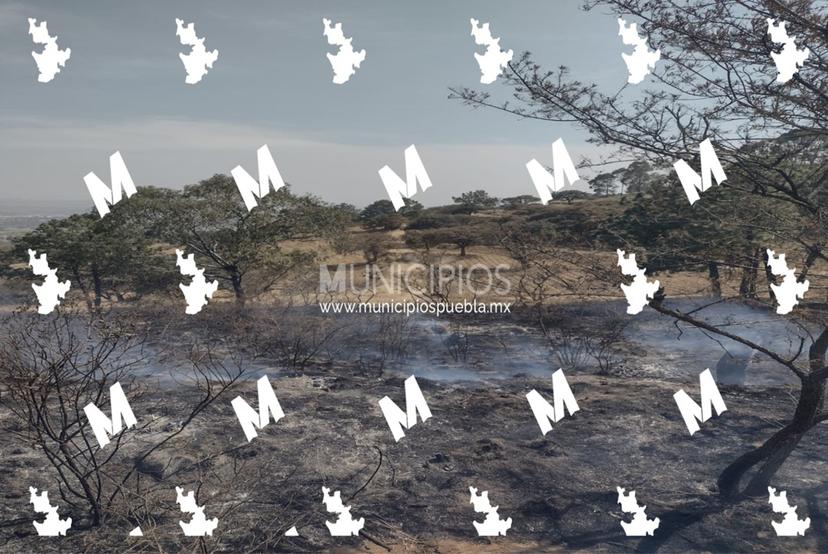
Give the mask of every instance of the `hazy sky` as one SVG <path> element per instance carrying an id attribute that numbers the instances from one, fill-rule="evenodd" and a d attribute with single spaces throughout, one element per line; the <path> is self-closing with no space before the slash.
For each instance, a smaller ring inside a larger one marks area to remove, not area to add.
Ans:
<path id="1" fill-rule="evenodd" d="M 462 191 L 482 188 L 499 197 L 534 192 L 524 163 L 534 157 L 550 163 L 552 141 L 563 136 L 574 159 L 591 150 L 580 133 L 568 125 L 525 121 L 493 111 L 475 110 L 446 98 L 451 84 L 484 87 L 502 95 L 508 92 L 502 84 L 482 85 L 474 51 L 480 51 L 470 34 L 470 17 L 489 23 L 504 49 L 529 50 L 547 67 L 568 65 L 577 79 L 595 81 L 613 91 L 624 84 L 626 76 L 616 18 L 603 12 L 581 12 L 580 1 L 545 0 L 513 1 L 238 1 L 30 1 L 0 5 L 0 168 L 0 198 L 87 201 L 89 195 L 81 178 L 91 170 L 109 182 L 108 156 L 119 149 L 136 183 L 180 188 L 241 164 L 255 176 L 257 147 L 267 143 L 285 179 L 299 192 L 312 192 L 330 201 L 363 204 L 387 196 L 376 171 L 386 163 L 403 176 L 403 149 L 415 143 L 435 186 L 416 197 L 427 205 L 445 202 Z M 341 21 L 356 50 L 366 49 L 366 60 L 347 84 L 335 85 L 325 52 L 336 51 L 322 36 L 322 17 Z M 38 83 L 27 17 L 45 20 L 61 48 L 71 47 L 71 59 L 51 83 Z M 200 84 L 188 86 L 178 53 L 190 51 L 177 42 L 175 17 L 191 21 L 208 49 L 219 49 L 219 59 Z"/>

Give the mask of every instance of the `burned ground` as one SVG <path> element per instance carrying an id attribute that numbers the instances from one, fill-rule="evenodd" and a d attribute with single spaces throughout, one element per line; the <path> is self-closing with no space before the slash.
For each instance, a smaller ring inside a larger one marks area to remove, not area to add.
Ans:
<path id="1" fill-rule="evenodd" d="M 812 532 L 797 539 L 775 538 L 770 522 L 781 517 L 772 513 L 766 497 L 726 504 L 717 496 L 716 479 L 721 468 L 775 430 L 789 416 L 794 400 L 776 388 L 720 386 L 729 411 L 711 420 L 691 438 L 671 397 L 679 387 L 698 397 L 697 384 L 614 376 L 567 375 L 581 410 L 559 422 L 542 437 L 524 395 L 533 388 L 551 400 L 550 380 L 523 377 L 472 383 L 440 383 L 419 379 L 434 417 L 414 426 L 395 444 L 376 401 L 387 394 L 399 404 L 404 402 L 402 378 L 369 376 L 344 368 L 311 369 L 272 380 L 286 417 L 262 430 L 248 445 L 227 399 L 210 408 L 195 424 L 141 465 L 147 511 L 133 510 L 132 519 L 111 520 L 97 530 L 70 529 L 67 539 L 58 543 L 35 536 L 27 490 L 29 485 L 50 490 L 56 486 L 38 453 L 21 444 L 3 443 L 4 552 L 58 548 L 79 551 L 90 545 L 130 546 L 130 551 L 171 550 L 243 551 L 250 550 L 315 551 L 324 549 L 427 552 L 580 550 L 584 551 L 681 550 L 739 551 L 824 550 L 824 519 L 820 507 L 828 498 L 828 491 L 815 476 L 824 474 L 828 437 L 819 426 L 811 432 L 776 477 L 777 486 L 812 519 Z M 221 518 L 214 537 L 201 540 L 182 536 L 177 521 L 187 518 L 175 506 L 175 485 L 195 489 L 208 517 Z M 660 517 L 661 525 L 653 538 L 625 538 L 619 523 L 624 517 L 616 501 L 616 486 L 635 490 L 649 517 Z M 337 517 L 323 510 L 321 486 L 340 491 L 355 518 L 366 518 L 362 537 L 330 538 L 323 522 Z M 488 540 L 477 537 L 471 521 L 483 519 L 469 505 L 469 485 L 486 491 L 502 517 L 514 519 L 507 536 Z M 149 435 L 175 419 L 195 397 L 185 388 L 159 390 L 162 400 L 152 413 L 140 412 L 140 419 L 154 420 Z M 237 392 L 253 402 L 256 387 L 248 381 Z M 145 537 L 126 538 L 128 531 L 141 524 Z M 293 525 L 301 535 L 293 539 L 282 534 Z M 129 450 L 118 454 L 128 464 Z M 76 515 L 63 508 L 60 516 Z"/>

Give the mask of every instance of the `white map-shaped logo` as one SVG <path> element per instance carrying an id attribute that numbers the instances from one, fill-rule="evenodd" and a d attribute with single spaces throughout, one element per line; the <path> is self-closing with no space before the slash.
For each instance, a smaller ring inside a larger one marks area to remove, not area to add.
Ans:
<path id="1" fill-rule="evenodd" d="M 218 519 L 214 518 L 207 520 L 205 515 L 203 506 L 198 506 L 194 498 L 194 492 L 190 491 L 187 495 L 182 495 L 183 491 L 182 487 L 176 487 L 176 492 L 177 496 L 176 501 L 180 506 L 180 511 L 184 513 L 191 513 L 192 517 L 189 522 L 178 521 L 186 537 L 187 536 L 212 536 L 213 532 L 216 528 L 218 523 Z"/>
<path id="2" fill-rule="evenodd" d="M 39 536 L 65 536 L 72 523 L 72 518 L 60 519 L 57 506 L 52 506 L 48 499 L 48 492 L 44 491 L 38 495 L 36 488 L 30 486 L 30 500 L 36 512 L 46 514 L 46 519 L 42 522 L 32 521 Z"/>
<path id="3" fill-rule="evenodd" d="M 798 299 L 804 299 L 804 293 L 808 291 L 809 283 L 807 279 L 803 282 L 798 282 L 795 273 L 795 268 L 788 268 L 786 261 L 785 254 L 780 254 L 777 258 L 773 250 L 767 249 L 768 263 L 773 275 L 783 277 L 783 281 L 780 285 L 770 284 L 771 288 L 778 303 L 777 310 L 777 314 L 787 314 L 791 312 L 794 306 L 798 304 Z"/>
<path id="4" fill-rule="evenodd" d="M 351 506 L 343 506 L 340 495 L 340 491 L 336 491 L 333 495 L 330 495 L 330 489 L 323 486 L 323 503 L 325 504 L 327 512 L 338 514 L 338 519 L 334 522 L 325 521 L 331 536 L 358 536 L 359 532 L 363 527 L 365 522 L 364 518 L 353 519 L 350 512 Z"/>
<path id="5" fill-rule="evenodd" d="M 205 38 L 201 38 L 197 37 L 194 27 L 193 21 L 185 26 L 183 20 L 176 19 L 177 28 L 176 33 L 182 45 L 192 47 L 189 54 L 179 53 L 179 57 L 184 65 L 187 75 L 184 83 L 191 84 L 199 83 L 217 59 L 219 54 L 218 50 L 207 51 L 204 45 Z"/>
<path id="6" fill-rule="evenodd" d="M 789 37 L 785 28 L 786 22 L 782 21 L 777 24 L 775 19 L 767 18 L 768 30 L 772 42 L 783 45 L 781 52 L 777 53 L 771 51 L 771 56 L 776 66 L 778 73 L 776 81 L 780 83 L 787 83 L 804 63 L 810 54 L 809 48 L 799 49 L 795 45 L 796 37 Z"/>
<path id="7" fill-rule="evenodd" d="M 470 502 L 473 506 L 476 513 L 486 513 L 485 521 L 481 522 L 473 521 L 473 525 L 477 531 L 479 536 L 505 536 L 507 530 L 511 528 L 512 520 L 511 516 L 507 520 L 500 519 L 498 512 L 498 506 L 491 506 L 488 496 L 488 490 L 479 495 L 477 493 L 478 489 L 474 487 L 469 487 L 470 495 Z"/>
<path id="8" fill-rule="evenodd" d="M 342 30 L 342 24 L 337 22 L 335 26 L 331 25 L 331 20 L 323 17 L 323 34 L 327 39 L 329 45 L 335 45 L 339 47 L 337 54 L 328 53 L 326 54 L 334 72 L 333 83 L 340 84 L 347 82 L 364 60 L 366 56 L 366 50 L 354 51 L 352 44 L 352 38 L 346 38 Z"/>
<path id="9" fill-rule="evenodd" d="M 620 524 L 625 532 L 626 536 L 652 536 L 660 523 L 660 518 L 651 519 L 647 519 L 646 510 L 646 506 L 640 506 L 637 501 L 635 495 L 635 491 L 631 491 L 625 496 L 625 488 L 617 487 L 618 497 L 617 501 L 620 505 L 622 512 L 629 514 L 633 514 L 633 518 L 631 522 L 627 522 L 621 521 Z"/>
<path id="10" fill-rule="evenodd" d="M 63 299 L 70 288 L 70 281 L 59 282 L 57 277 L 56 270 L 49 267 L 47 260 L 47 255 L 44 253 L 37 257 L 36 251 L 29 249 L 29 264 L 32 268 L 33 274 L 46 277 L 42 285 L 32 284 L 32 287 L 36 294 L 39 304 L 38 312 L 45 315 L 51 313 L 54 309 L 60 303 L 59 299 Z"/>
<path id="11" fill-rule="evenodd" d="M 490 84 L 494 82 L 501 73 L 503 68 L 512 60 L 513 54 L 513 50 L 504 51 L 499 47 L 500 38 L 493 38 L 490 31 L 490 23 L 485 23 L 481 26 L 478 20 L 471 18 L 471 34 L 474 38 L 476 44 L 486 46 L 486 51 L 482 54 L 475 52 L 474 55 L 481 72 L 481 77 L 480 82 L 484 84 Z"/>
<path id="12" fill-rule="evenodd" d="M 773 512 L 785 515 L 782 522 L 771 521 L 776 532 L 777 536 L 804 536 L 805 532 L 810 526 L 811 518 L 807 517 L 803 520 L 799 520 L 796 512 L 797 506 L 791 507 L 788 502 L 786 490 L 776 495 L 776 489 L 772 487 L 768 487 L 769 499 Z"/>
<path id="13" fill-rule="evenodd" d="M 643 308 L 659 289 L 660 285 L 659 281 L 648 282 L 645 274 L 646 268 L 639 269 L 635 260 L 635 254 L 630 254 L 625 260 L 625 251 L 618 249 L 617 252 L 619 265 L 623 275 L 634 277 L 632 284 L 628 285 L 622 284 L 620 285 L 628 303 L 627 313 L 633 315 L 640 313 Z"/>
<path id="14" fill-rule="evenodd" d="M 634 47 L 632 54 L 622 53 L 622 57 L 626 64 L 628 71 L 628 83 L 633 84 L 639 84 L 654 68 L 656 63 L 660 58 L 660 49 L 653 51 L 648 48 L 646 38 L 640 38 L 638 32 L 636 23 L 627 24 L 623 18 L 618 18 L 619 30 L 619 36 L 621 36 L 623 44 Z"/>
<path id="15" fill-rule="evenodd" d="M 29 34 L 31 34 L 34 43 L 44 45 L 43 51 L 39 53 L 32 50 L 32 56 L 36 63 L 39 72 L 38 81 L 43 83 L 51 81 L 60 70 L 61 67 L 65 67 L 66 61 L 70 58 L 71 48 L 59 49 L 57 43 L 57 34 L 53 37 L 49 35 L 47 27 L 47 22 L 43 21 L 38 25 L 36 18 L 29 18 Z"/>
<path id="16" fill-rule="evenodd" d="M 194 277 L 189 285 L 181 283 L 179 285 L 187 303 L 186 313 L 191 315 L 199 313 L 204 305 L 208 303 L 207 299 L 212 297 L 218 287 L 218 281 L 207 282 L 204 276 L 204 269 L 199 269 L 196 265 L 194 259 L 194 254 L 190 254 L 186 257 L 183 257 L 183 251 L 176 249 L 177 260 L 176 266 L 180 268 L 181 275 Z"/>

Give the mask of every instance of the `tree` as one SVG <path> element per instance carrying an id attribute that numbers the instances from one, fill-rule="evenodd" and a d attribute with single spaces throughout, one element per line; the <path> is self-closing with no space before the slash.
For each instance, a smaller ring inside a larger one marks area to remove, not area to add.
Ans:
<path id="1" fill-rule="evenodd" d="M 497 198 L 491 197 L 485 190 L 476 190 L 461 194 L 460 196 L 452 198 L 454 202 L 460 206 L 460 211 L 469 215 L 482 210 L 492 208 L 496 206 L 498 201 Z"/>
<path id="2" fill-rule="evenodd" d="M 28 260 L 27 249 L 33 249 L 39 254 L 46 253 L 50 266 L 58 270 L 58 275 L 70 279 L 73 288 L 82 293 L 90 310 L 99 310 L 104 300 L 110 301 L 123 300 L 129 295 L 138 296 L 148 291 L 169 287 L 174 281 L 176 272 L 174 265 L 155 247 L 142 226 L 128 216 L 123 203 L 112 207 L 112 212 L 102 219 L 97 213 L 76 214 L 62 219 L 54 219 L 39 225 L 36 229 L 13 240 L 12 259 L 16 261 Z M 29 267 L 25 267 L 18 275 L 30 279 Z"/>
<path id="3" fill-rule="evenodd" d="M 476 221 L 468 216 L 460 216 L 464 221 L 454 221 L 455 224 L 438 228 L 414 229 L 407 229 L 405 239 L 407 244 L 414 248 L 421 248 L 428 251 L 435 246 L 442 244 L 454 244 L 459 250 L 459 255 L 464 258 L 467 253 L 467 248 L 476 245 L 491 245 L 498 244 L 498 227 L 486 220 L 482 222 Z"/>
<path id="4" fill-rule="evenodd" d="M 425 231 L 419 234 L 419 240 L 415 239 L 411 242 L 427 247 L 440 244 L 455 244 L 459 249 L 459 255 L 465 258 L 467 247 L 476 244 L 476 238 L 473 230 L 465 227 L 452 227 L 450 228 Z"/>
<path id="5" fill-rule="evenodd" d="M 146 429 L 153 424 L 145 419 L 115 436 L 106 447 L 100 449 L 83 409 L 90 402 L 101 408 L 108 402 L 111 385 L 121 383 L 133 410 L 149 408 L 144 384 L 132 378 L 130 373 L 145 357 L 146 331 L 120 318 L 85 318 L 65 308 L 60 314 L 42 317 L 17 312 L 4 321 L 4 335 L 0 340 L 0 354 L 4 362 L 0 370 L 3 385 L 2 405 L 13 417 L 4 422 L 4 430 L 24 443 L 35 445 L 55 472 L 57 484 L 53 489 L 67 507 L 84 516 L 82 525 L 97 526 L 114 516 L 120 501 L 122 518 L 136 498 L 146 498 L 147 487 L 140 482 L 138 472 L 148 458 L 183 432 L 196 418 L 245 374 L 243 365 L 231 368 L 216 360 L 212 351 L 195 347 L 192 358 L 192 373 L 188 377 L 195 388 L 196 400 L 169 429 L 152 429 L 141 440 L 136 440 L 137 431 Z"/>
<path id="6" fill-rule="evenodd" d="M 365 228 L 369 230 L 375 229 L 384 230 L 392 230 L 400 228 L 403 222 L 403 217 L 395 210 L 391 201 L 383 199 L 374 202 L 365 207 L 360 213 L 360 218 Z"/>
<path id="7" fill-rule="evenodd" d="M 373 283 L 375 272 L 381 258 L 391 248 L 391 243 L 386 236 L 366 235 L 356 240 L 355 247 L 362 252 L 366 267 L 366 277 L 369 282 Z"/>
<path id="8" fill-rule="evenodd" d="M 658 185 L 659 180 L 663 181 L 665 176 L 660 176 L 654 172 L 653 168 L 649 162 L 644 159 L 639 161 L 634 161 L 619 171 L 619 180 L 622 194 L 633 194 L 650 192 L 654 187 Z"/>
<path id="9" fill-rule="evenodd" d="M 410 222 L 406 227 L 406 231 L 411 230 L 433 229 L 453 226 L 467 223 L 468 216 L 434 212 L 429 210 L 421 214 Z"/>
<path id="10" fill-rule="evenodd" d="M 349 224 L 358 224 L 360 217 L 360 211 L 354 205 L 347 203 L 340 203 L 333 206 L 334 209 L 338 211 Z"/>
<path id="11" fill-rule="evenodd" d="M 455 244 L 459 249 L 459 254 L 461 257 L 465 257 L 467 248 L 477 243 L 476 240 L 477 238 L 472 230 L 465 228 L 456 228 L 451 230 L 449 238 L 451 242 Z"/>
<path id="12" fill-rule="evenodd" d="M 643 248 L 647 255 L 648 271 L 707 271 L 712 295 L 721 297 L 721 271 L 726 268 L 741 273 L 740 295 L 745 298 L 756 298 L 755 283 L 762 245 L 768 238 L 767 233 L 757 231 L 759 227 L 771 225 L 764 215 L 773 209 L 773 202 L 753 196 L 745 197 L 732 188 L 720 187 L 707 191 L 710 201 L 691 211 L 685 208 L 686 196 L 676 182 L 664 187 L 655 194 L 636 194 L 630 207 L 607 223 L 608 231 L 621 241 L 612 243 L 614 247 L 625 249 L 631 245 L 641 252 Z M 741 222 L 752 216 L 757 227 L 745 227 Z"/>
<path id="13" fill-rule="evenodd" d="M 502 206 L 508 209 L 512 209 L 530 204 L 538 203 L 540 201 L 538 197 L 531 195 L 519 195 L 512 197 L 507 197 L 500 200 Z"/>
<path id="14" fill-rule="evenodd" d="M 442 243 L 442 237 L 439 233 L 429 229 L 423 230 L 413 229 L 406 229 L 404 240 L 406 245 L 413 249 L 418 250 L 420 249 L 427 253 L 431 253 L 431 249 Z"/>
<path id="15" fill-rule="evenodd" d="M 296 250 L 285 251 L 280 245 L 281 241 L 324 235 L 342 229 L 343 221 L 336 210 L 309 196 L 296 196 L 286 187 L 261 198 L 257 207 L 252 210 L 246 208 L 231 177 L 224 175 L 216 175 L 195 185 L 189 185 L 179 194 L 162 193 L 137 195 L 129 201 L 136 213 L 148 218 L 152 225 L 151 232 L 171 245 L 182 246 L 187 253 L 194 253 L 197 265 L 205 268 L 205 275 L 228 283 L 233 290 L 237 304 L 243 307 L 250 292 L 250 276 L 256 274 L 260 278 L 253 293 L 259 294 L 270 289 L 289 272 L 309 264 L 315 256 L 312 252 Z"/>
<path id="16" fill-rule="evenodd" d="M 817 260 L 828 261 L 824 250 L 828 237 L 825 205 L 818 200 L 824 193 L 828 164 L 825 147 L 828 142 L 828 81 L 824 77 L 828 71 L 828 5 L 804 0 L 791 4 L 774 1 L 690 0 L 660 3 L 641 0 L 599 0 L 589 2 L 588 7 L 603 6 L 619 16 L 639 18 L 650 46 L 661 50 L 661 59 L 655 68 L 657 86 L 606 94 L 596 85 L 572 80 L 566 68 L 548 72 L 526 52 L 509 65 L 502 79 L 513 93 L 509 103 L 498 101 L 488 94 L 462 88 L 452 89 L 452 96 L 476 106 L 490 107 L 525 118 L 575 124 L 589 133 L 593 142 L 616 147 L 619 159 L 631 153 L 657 167 L 669 167 L 680 158 L 699 168 L 698 145 L 709 138 L 729 178 L 718 186 L 730 188 L 746 197 L 755 196 L 774 201 L 774 229 L 761 229 L 752 217 L 739 216 L 739 224 L 757 234 L 766 230 L 776 243 L 796 245 L 806 256 L 797 266 L 801 280 Z M 773 433 L 760 447 L 743 455 L 721 472 L 718 483 L 723 496 L 767 494 L 767 484 L 807 432 L 828 417 L 823 407 L 827 374 L 828 321 L 815 315 L 808 324 L 820 327 L 816 334 L 801 334 L 803 349 L 793 358 L 734 332 L 705 322 L 701 313 L 685 313 L 670 303 L 663 290 L 650 306 L 660 312 L 714 334 L 739 342 L 781 364 L 801 381 L 797 405 L 790 422 Z M 777 72 L 772 55 L 780 49 L 768 39 L 768 17 L 786 21 L 788 34 L 797 37 L 797 46 L 811 50 L 808 60 L 785 85 L 776 82 Z M 712 201 L 707 191 L 696 204 L 707 205 Z"/>
<path id="17" fill-rule="evenodd" d="M 403 198 L 404 206 L 400 208 L 399 213 L 407 218 L 412 218 L 417 217 L 421 213 L 423 209 L 423 205 L 419 202 L 413 199 L 407 198 Z"/>
<path id="18" fill-rule="evenodd" d="M 615 193 L 619 185 L 617 171 L 613 171 L 599 174 L 589 181 L 589 186 L 596 196 L 608 196 Z"/>
<path id="19" fill-rule="evenodd" d="M 563 190 L 552 194 L 553 200 L 563 200 L 568 204 L 572 204 L 574 200 L 581 200 L 589 198 L 591 196 L 588 192 L 577 190 Z"/>

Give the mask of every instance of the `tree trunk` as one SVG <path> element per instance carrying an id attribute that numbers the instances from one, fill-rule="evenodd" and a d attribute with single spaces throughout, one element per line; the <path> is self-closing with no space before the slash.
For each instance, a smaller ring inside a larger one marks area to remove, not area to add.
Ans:
<path id="1" fill-rule="evenodd" d="M 771 285 L 775 284 L 775 277 L 773 273 L 769 264 L 769 258 L 767 254 L 767 250 L 764 250 L 762 253 L 763 260 L 768 292 L 770 301 L 773 302 L 775 299 L 775 295 L 771 286 Z"/>
<path id="2" fill-rule="evenodd" d="M 62 455 L 58 457 L 76 478 L 80 486 L 83 491 L 83 495 L 88 505 L 88 511 L 91 527 L 97 527 L 101 524 L 102 516 L 99 491 L 94 490 L 92 484 L 95 478 L 101 476 L 86 471 L 76 463 L 75 457 L 66 444 L 60 444 L 58 447 Z"/>
<path id="3" fill-rule="evenodd" d="M 813 246 L 808 249 L 808 253 L 799 276 L 797 280 L 801 282 L 806 278 L 808 272 L 818 257 L 821 253 L 820 246 Z"/>
<path id="4" fill-rule="evenodd" d="M 756 298 L 756 281 L 758 269 L 760 250 L 756 248 L 743 271 L 739 291 L 742 298 Z"/>
<path id="5" fill-rule="evenodd" d="M 101 277 L 100 273 L 96 264 L 93 264 L 92 269 L 92 276 L 94 288 L 94 303 L 95 311 L 99 311 L 101 306 L 102 300 L 102 284 Z"/>
<path id="6" fill-rule="evenodd" d="M 466 246 L 465 244 L 461 244 L 459 245 L 460 249 L 460 257 L 465 257 L 466 255 Z"/>
<path id="7" fill-rule="evenodd" d="M 710 282 L 712 295 L 716 298 L 721 298 L 721 284 L 718 263 L 714 261 L 708 261 L 708 274 Z"/>
<path id="8" fill-rule="evenodd" d="M 246 298 L 244 290 L 242 286 L 242 276 L 237 273 L 233 273 L 231 276 L 231 282 L 235 296 L 235 299 L 237 307 L 244 307 L 246 302 Z"/>
<path id="9" fill-rule="evenodd" d="M 73 284 L 76 284 L 83 294 L 85 303 L 89 312 L 92 313 L 94 309 L 92 302 L 89 296 L 88 291 L 83 281 L 77 268 L 76 267 L 73 271 L 74 280 Z"/>
<path id="10" fill-rule="evenodd" d="M 767 495 L 767 488 L 776 473 L 796 447 L 805 434 L 816 424 L 824 403 L 825 385 L 824 379 L 811 379 L 806 376 L 802 381 L 797 407 L 790 423 L 775 433 L 761 446 L 739 457 L 722 471 L 718 479 L 719 493 L 727 497 Z M 828 329 L 825 329 L 809 349 L 809 363 L 811 372 L 825 366 L 825 355 L 828 348 Z M 740 486 L 748 472 L 758 466 L 744 490 L 740 490 Z"/>
<path id="11" fill-rule="evenodd" d="M 815 417 L 819 414 L 824 395 L 824 381 L 803 384 L 793 421 L 788 425 L 778 431 L 759 447 L 741 456 L 722 471 L 718 479 L 720 494 L 730 497 L 743 495 L 748 496 L 760 496 L 767 495 L 767 489 L 773 477 L 796 447 L 804 435 L 814 424 Z M 748 472 L 756 466 L 759 466 L 743 491 L 738 490 Z"/>

